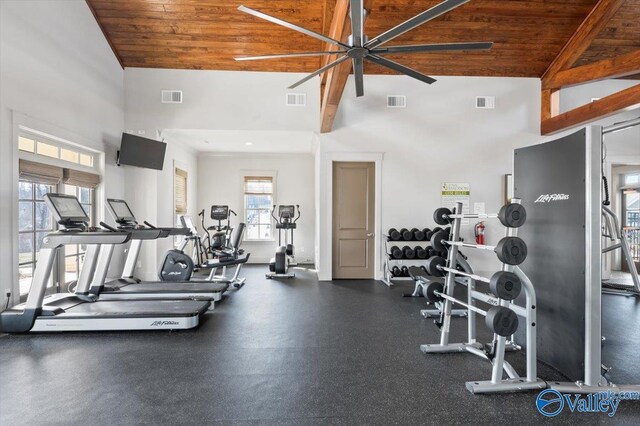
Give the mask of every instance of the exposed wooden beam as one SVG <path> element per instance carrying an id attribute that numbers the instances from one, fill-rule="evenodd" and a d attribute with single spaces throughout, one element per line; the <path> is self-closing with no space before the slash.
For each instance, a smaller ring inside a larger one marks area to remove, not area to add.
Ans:
<path id="1" fill-rule="evenodd" d="M 542 90 L 541 97 L 541 118 L 543 121 L 559 114 L 559 90 L 554 90 L 549 89 L 545 90 Z"/>
<path id="2" fill-rule="evenodd" d="M 626 0 L 599 0 L 590 13 L 577 29 L 554 60 L 543 74 L 542 79 L 549 79 L 560 71 L 566 70 L 575 64 L 575 63 L 587 49 L 595 38 L 600 34 L 610 20 Z"/>
<path id="3" fill-rule="evenodd" d="M 338 107 L 349 75 L 351 71 L 352 65 L 351 61 L 346 61 L 324 73 L 321 81 L 322 87 L 321 122 L 320 129 L 321 133 L 329 133 L 332 129 Z M 351 26 L 349 12 L 349 0 L 337 0 L 330 29 L 330 37 L 346 41 L 351 31 Z M 365 0 L 364 3 L 365 10 L 370 11 L 373 1 L 371 0 Z M 333 54 L 328 60 L 333 60 Z"/>
<path id="4" fill-rule="evenodd" d="M 543 120 L 541 124 L 541 131 L 542 135 L 549 135 L 573 127 L 581 125 L 630 109 L 640 108 L 640 83 L 634 86 L 572 110 Z"/>
<path id="5" fill-rule="evenodd" d="M 561 71 L 554 75 L 542 80 L 542 89 L 558 89 L 563 87 L 611 78 L 616 78 L 634 75 L 640 73 L 640 49 L 633 52 L 613 58 L 603 60 L 586 65 Z"/>
<path id="6" fill-rule="evenodd" d="M 89 0 L 84 0 L 90 10 L 109 45 L 111 49 L 122 69 L 124 69 L 124 65 L 122 59 L 118 53 L 108 34 L 105 30 L 93 6 Z"/>

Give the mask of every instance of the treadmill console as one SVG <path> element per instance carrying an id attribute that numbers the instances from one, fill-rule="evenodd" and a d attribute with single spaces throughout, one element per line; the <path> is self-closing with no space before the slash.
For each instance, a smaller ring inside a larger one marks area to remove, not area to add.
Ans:
<path id="1" fill-rule="evenodd" d="M 56 193 L 49 193 L 44 195 L 44 199 L 56 222 L 62 226 L 68 231 L 75 230 L 83 230 L 87 229 L 90 219 L 82 206 L 76 196 Z"/>
<path id="2" fill-rule="evenodd" d="M 114 220 L 118 225 L 119 228 L 124 229 L 131 229 L 136 228 L 138 224 L 134 215 L 126 202 L 126 201 L 118 199 L 107 199 L 107 207 L 110 213 Z"/>
<path id="3" fill-rule="evenodd" d="M 212 205 L 211 208 L 211 219 L 220 221 L 225 220 L 228 218 L 229 214 L 229 206 L 227 205 Z"/>

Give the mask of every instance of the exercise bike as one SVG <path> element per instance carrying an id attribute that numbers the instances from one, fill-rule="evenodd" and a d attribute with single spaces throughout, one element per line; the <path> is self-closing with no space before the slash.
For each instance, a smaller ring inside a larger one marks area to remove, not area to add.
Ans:
<path id="1" fill-rule="evenodd" d="M 274 205 L 272 210 L 271 215 L 276 222 L 276 229 L 278 229 L 278 249 L 276 250 L 275 257 L 270 260 L 269 267 L 269 271 L 266 275 L 266 278 L 294 278 L 296 274 L 288 272 L 288 267 L 298 265 L 295 261 L 295 250 L 293 242 L 293 233 L 297 226 L 296 223 L 300 216 L 300 212 L 299 205 L 280 205 L 278 208 L 278 217 L 275 216 L 276 205 Z M 284 232 L 284 246 L 282 243 L 282 235 Z M 290 241 L 288 235 L 290 230 Z M 295 216 L 297 209 L 297 218 Z"/>

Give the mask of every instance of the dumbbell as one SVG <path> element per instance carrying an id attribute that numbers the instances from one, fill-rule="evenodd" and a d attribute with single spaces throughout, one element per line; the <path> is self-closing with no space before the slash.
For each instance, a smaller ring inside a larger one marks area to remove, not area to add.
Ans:
<path id="1" fill-rule="evenodd" d="M 391 270 L 391 273 L 393 277 L 400 277 L 402 273 L 400 268 L 398 266 L 394 266 Z"/>
<path id="2" fill-rule="evenodd" d="M 446 245 L 455 245 L 461 247 L 466 247 L 492 251 L 496 253 L 500 262 L 510 265 L 518 265 L 524 262 L 527 256 L 527 248 L 526 244 L 521 238 L 511 236 L 502 238 L 496 246 L 480 245 L 461 242 L 449 241 L 450 236 L 441 231 L 433 235 L 431 243 L 436 250 L 443 251 L 447 249 Z"/>
<path id="3" fill-rule="evenodd" d="M 414 259 L 416 255 L 415 251 L 412 247 L 408 246 L 404 246 L 402 249 L 402 253 L 403 253 L 405 259 Z"/>
<path id="4" fill-rule="evenodd" d="M 420 246 L 417 246 L 415 249 L 415 257 L 419 259 L 425 259 L 428 257 L 428 253 L 426 249 Z"/>
<path id="5" fill-rule="evenodd" d="M 428 241 L 431 234 L 430 235 L 431 231 L 429 228 L 426 228 L 422 229 L 423 236 L 422 241 Z"/>
<path id="6" fill-rule="evenodd" d="M 414 228 L 411 230 L 413 234 L 413 240 L 417 241 L 421 241 L 425 238 L 424 233 L 422 230 L 415 228 Z"/>
<path id="7" fill-rule="evenodd" d="M 432 247 L 428 247 L 426 248 L 427 254 L 427 259 L 432 257 L 438 255 L 438 252 Z"/>
<path id="8" fill-rule="evenodd" d="M 443 293 L 443 284 L 436 281 L 431 281 L 422 292 L 428 301 L 433 303 L 440 302 L 444 300 L 449 300 L 452 302 L 465 307 L 477 313 L 485 316 L 485 324 L 492 332 L 500 336 L 505 337 L 513 335 L 518 329 L 519 321 L 517 314 L 512 310 L 507 307 L 501 306 L 492 306 L 486 311 L 474 306 L 470 305 Z"/>
<path id="9" fill-rule="evenodd" d="M 409 271 L 407 266 L 402 266 L 401 269 L 401 276 L 404 277 L 409 277 Z"/>
<path id="10" fill-rule="evenodd" d="M 395 228 L 391 228 L 388 232 L 389 239 L 392 241 L 397 241 L 401 240 L 402 236 L 400 232 Z"/>
<path id="11" fill-rule="evenodd" d="M 402 240 L 407 241 L 411 241 L 413 237 L 413 232 L 409 230 L 406 228 L 402 228 L 400 232 L 402 236 Z"/>
<path id="12" fill-rule="evenodd" d="M 452 272 L 457 275 L 470 278 L 476 281 L 488 283 L 492 294 L 499 298 L 509 301 L 514 300 L 520 295 L 522 288 L 522 283 L 519 277 L 514 273 L 506 271 L 499 271 L 495 273 L 489 278 L 473 274 L 470 274 L 460 270 L 452 270 L 446 266 L 446 259 L 439 257 L 433 257 L 428 260 L 425 266 L 426 272 L 430 275 L 436 277 L 442 277 L 448 272 Z"/>
<path id="13" fill-rule="evenodd" d="M 403 251 L 397 246 L 392 246 L 390 250 L 390 256 L 395 259 L 401 259 L 403 256 Z"/>

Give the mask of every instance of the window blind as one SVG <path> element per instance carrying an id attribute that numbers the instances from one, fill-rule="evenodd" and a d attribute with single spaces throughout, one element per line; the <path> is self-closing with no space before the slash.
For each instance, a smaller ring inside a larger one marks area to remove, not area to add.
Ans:
<path id="1" fill-rule="evenodd" d="M 19 162 L 19 179 L 21 180 L 47 184 L 52 185 L 57 185 L 63 178 L 64 173 L 63 168 L 31 161 L 20 159 Z"/>
<path id="2" fill-rule="evenodd" d="M 244 193 L 250 195 L 273 194 L 273 177 L 255 176 L 245 176 L 244 181 Z"/>
<path id="3" fill-rule="evenodd" d="M 175 212 L 178 214 L 186 214 L 187 210 L 187 172 L 183 170 L 176 168 L 174 180 L 175 180 L 175 192 L 174 196 L 175 200 Z"/>
<path id="4" fill-rule="evenodd" d="M 80 171 L 72 169 L 65 168 L 63 171 L 63 181 L 65 184 L 87 188 L 95 189 L 99 184 L 101 180 L 100 175 L 95 174 L 87 172 Z"/>

